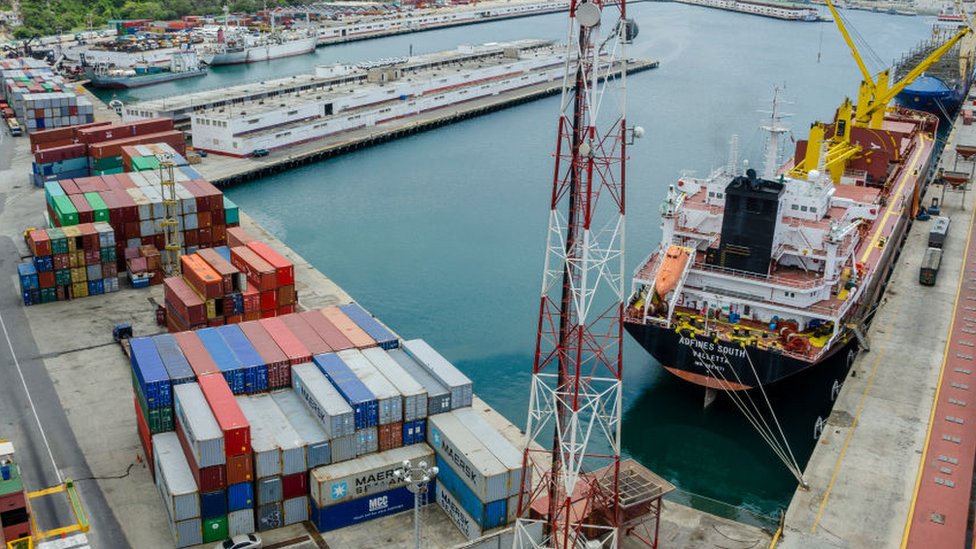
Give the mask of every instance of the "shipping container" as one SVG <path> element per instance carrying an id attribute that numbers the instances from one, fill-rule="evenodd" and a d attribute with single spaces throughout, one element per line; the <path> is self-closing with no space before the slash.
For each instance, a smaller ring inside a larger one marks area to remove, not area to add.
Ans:
<path id="1" fill-rule="evenodd" d="M 307 322 L 312 328 L 333 351 L 339 351 L 354 348 L 353 344 L 342 333 L 336 326 L 331 323 L 319 311 L 305 311 L 297 315 Z"/>
<path id="2" fill-rule="evenodd" d="M 283 497 L 283 492 L 282 479 L 279 475 L 270 477 L 258 479 L 255 483 L 256 487 L 256 503 L 258 507 L 282 501 Z"/>
<path id="3" fill-rule="evenodd" d="M 282 476 L 282 483 L 283 497 L 285 500 L 303 496 L 309 494 L 308 477 L 308 471 L 303 471 L 288 475 Z"/>
<path id="4" fill-rule="evenodd" d="M 216 328 L 204 328 L 195 332 L 200 339 L 219 368 L 228 385 L 234 394 L 244 394 L 246 389 L 244 368 L 241 362 L 227 344 Z"/>
<path id="5" fill-rule="evenodd" d="M 395 387 L 402 397 L 403 420 L 407 422 L 423 419 L 427 416 L 428 397 L 427 391 L 421 383 L 416 380 L 384 350 L 377 347 L 363 349 L 362 353 L 378 372 Z"/>
<path id="6" fill-rule="evenodd" d="M 298 432 L 292 427 L 285 414 L 270 395 L 258 395 L 252 399 L 258 404 L 263 416 L 275 427 L 274 434 L 275 440 L 281 451 L 281 468 L 283 476 L 300 472 L 304 472 L 308 469 L 305 457 L 306 453 L 305 442 Z"/>
<path id="7" fill-rule="evenodd" d="M 261 356 L 247 338 L 238 325 L 226 325 L 216 329 L 238 360 L 244 372 L 244 392 L 248 394 L 267 391 L 268 385 L 267 368 Z"/>
<path id="8" fill-rule="evenodd" d="M 930 230 L 928 238 L 928 247 L 935 248 L 943 248 L 950 226 L 950 218 L 945 216 L 937 216 L 933 218 L 932 228 Z"/>
<path id="9" fill-rule="evenodd" d="M 362 429 L 357 429 L 355 433 L 357 446 L 356 449 L 356 455 L 360 456 L 372 453 L 378 452 L 379 450 L 378 431 L 376 426 Z"/>
<path id="10" fill-rule="evenodd" d="M 250 249 L 262 259 L 274 268 L 276 272 L 276 286 L 294 285 L 295 281 L 293 264 L 272 248 L 267 244 L 259 240 L 255 240 L 246 245 Z"/>
<path id="11" fill-rule="evenodd" d="M 254 509 L 248 509 L 233 511 L 228 514 L 228 536 L 231 537 L 255 532 L 255 522 Z"/>
<path id="12" fill-rule="evenodd" d="M 313 360 L 316 365 L 354 410 L 356 429 L 362 429 L 378 425 L 378 405 L 376 398 L 362 382 L 337 355 L 332 353 L 313 356 Z"/>
<path id="13" fill-rule="evenodd" d="M 462 534 L 470 541 L 475 539 L 483 535 L 484 531 L 478 523 L 468 514 L 457 500 L 444 486 L 439 480 L 437 480 L 435 497 L 438 504 Z"/>
<path id="14" fill-rule="evenodd" d="M 287 315 L 282 317 L 261 319 L 261 323 L 267 328 L 270 333 L 274 333 L 272 329 L 286 330 L 302 343 L 313 356 L 316 355 L 332 352 L 332 349 L 304 319 L 299 315 Z"/>
<path id="15" fill-rule="evenodd" d="M 234 267 L 247 274 L 249 282 L 255 286 L 257 290 L 264 292 L 274 290 L 278 287 L 276 273 L 276 269 L 264 260 L 248 247 L 231 247 L 231 262 Z"/>
<path id="16" fill-rule="evenodd" d="M 309 520 L 309 499 L 307 495 L 288 499 L 283 502 L 284 518 L 284 525 L 298 524 Z"/>
<path id="17" fill-rule="evenodd" d="M 330 440 L 341 437 L 353 435 L 355 428 L 355 419 L 353 410 L 345 400 L 322 373 L 312 364 L 302 364 L 292 367 L 292 379 L 294 391 L 302 400 L 308 409 L 324 429 Z"/>
<path id="18" fill-rule="evenodd" d="M 920 284 L 928 286 L 934 286 L 937 281 L 937 277 L 940 269 L 943 252 L 942 248 L 929 247 L 926 250 L 919 272 L 919 280 Z"/>
<path id="19" fill-rule="evenodd" d="M 254 505 L 254 496 L 253 483 L 249 482 L 228 485 L 227 491 L 228 499 L 228 512 L 238 511 L 244 509 L 252 509 Z"/>
<path id="20" fill-rule="evenodd" d="M 211 374 L 219 374 L 221 371 L 195 332 L 183 332 L 172 335 L 180 347 L 191 368 L 198 378 Z"/>
<path id="21" fill-rule="evenodd" d="M 326 507 L 346 501 L 380 493 L 402 485 L 403 481 L 394 475 L 394 471 L 403 467 L 403 461 L 410 461 L 412 465 L 417 465 L 421 462 L 425 462 L 429 465 L 433 464 L 434 456 L 432 449 L 424 443 L 412 446 L 363 456 L 353 460 L 313 469 L 310 474 L 310 494 L 319 507 Z"/>
<path id="22" fill-rule="evenodd" d="M 330 307 L 318 311 L 347 338 L 355 348 L 364 349 L 378 346 L 375 340 L 354 322 L 338 307 Z"/>
<path id="23" fill-rule="evenodd" d="M 464 478 L 454 469 L 438 454 L 436 458 L 436 464 L 438 468 L 437 480 L 443 487 L 447 489 L 454 498 L 479 527 L 485 530 L 505 525 L 507 520 L 507 498 L 485 502 L 480 499 L 471 489 L 465 481 L 468 477 Z"/>
<path id="24" fill-rule="evenodd" d="M 161 433 L 153 436 L 154 460 L 158 487 L 166 509 L 171 521 L 176 522 L 200 516 L 199 495 L 188 463 L 185 458 L 175 433 Z"/>
<path id="25" fill-rule="evenodd" d="M 175 413 L 191 448 L 194 462 L 201 468 L 225 464 L 226 460 L 223 434 L 198 383 L 187 383 L 176 386 L 174 390 L 176 403 Z"/>
<path id="26" fill-rule="evenodd" d="M 182 383 L 186 383 L 194 381 L 196 376 L 190 366 L 183 354 L 175 338 L 170 334 L 162 334 L 153 337 L 152 340 L 156 347 L 158 353 L 170 378 L 171 384 L 175 386 Z"/>
<path id="27" fill-rule="evenodd" d="M 398 340 L 394 334 L 371 315 L 356 303 L 346 304 L 338 307 L 354 322 L 374 339 L 380 347 L 388 350 L 397 348 L 399 344 Z"/>
<path id="28" fill-rule="evenodd" d="M 312 362 L 312 353 L 287 327 L 281 320 L 276 318 L 265 321 L 259 321 L 263 329 L 264 328 L 281 350 L 288 358 L 290 364 L 294 365 Z"/>
<path id="29" fill-rule="evenodd" d="M 240 271 L 236 268 L 228 261 L 223 258 L 220 254 L 211 248 L 205 248 L 197 251 L 197 255 L 207 263 L 221 278 L 223 282 L 223 294 L 229 294 L 233 292 L 242 290 L 238 283 Z"/>
<path id="30" fill-rule="evenodd" d="M 175 314 L 190 327 L 200 326 L 206 323 L 207 317 L 205 303 L 187 283 L 181 277 L 169 277 L 164 280 L 164 289 L 165 303 L 168 314 Z"/>
<path id="31" fill-rule="evenodd" d="M 228 525 L 226 516 L 203 519 L 202 523 L 203 539 L 204 543 L 211 543 L 221 541 L 228 537 Z"/>
<path id="32" fill-rule="evenodd" d="M 520 492 L 522 480 L 523 453 L 510 441 L 496 429 L 479 413 L 472 408 L 463 408 L 450 412 L 465 427 L 493 454 L 509 472 L 509 496 L 516 496 Z"/>
<path id="33" fill-rule="evenodd" d="M 381 517 L 412 509 L 414 504 L 414 495 L 405 487 L 399 487 L 387 491 L 325 507 L 318 506 L 314 500 L 310 501 L 310 518 L 312 522 L 320 532 L 327 532 Z"/>
<path id="34" fill-rule="evenodd" d="M 138 383 L 138 387 L 144 396 L 148 409 L 172 406 L 171 384 L 167 372 L 151 338 L 142 337 L 130 339 L 131 363 Z"/>
<path id="35" fill-rule="evenodd" d="M 403 421 L 403 400 L 402 396 L 395 386 L 388 381 L 358 349 L 351 349 L 337 353 L 339 358 L 370 392 L 377 399 L 378 411 L 378 425 L 384 425 Z"/>
<path id="36" fill-rule="evenodd" d="M 253 481 L 254 472 L 253 457 L 253 453 L 247 453 L 234 456 L 228 457 L 225 464 L 227 481 L 228 484 L 234 484 Z"/>
<path id="37" fill-rule="evenodd" d="M 331 460 L 333 464 L 357 458 L 358 438 L 355 432 L 351 435 L 330 439 Z"/>
<path id="38" fill-rule="evenodd" d="M 378 451 L 385 451 L 401 447 L 403 446 L 403 422 L 397 422 L 378 426 L 377 428 L 378 444 Z"/>
<path id="39" fill-rule="evenodd" d="M 256 511 L 257 531 L 265 531 L 279 528 L 284 525 L 283 520 L 283 515 L 282 504 L 279 502 L 259 506 Z"/>
<path id="40" fill-rule="evenodd" d="M 201 518 L 205 519 L 218 517 L 227 514 L 227 494 L 225 489 L 213 492 L 205 493 L 200 493 L 200 498 Z"/>
<path id="41" fill-rule="evenodd" d="M 403 349 L 423 366 L 440 382 L 451 391 L 451 410 L 471 405 L 473 394 L 472 381 L 423 340 L 418 339 L 403 342 Z"/>
<path id="42" fill-rule="evenodd" d="M 426 418 L 403 423 L 403 445 L 408 445 L 421 443 L 426 441 L 426 426 L 427 421 Z"/>
<path id="43" fill-rule="evenodd" d="M 266 413 L 267 407 L 261 404 L 266 400 L 271 398 L 265 395 L 258 396 L 237 396 L 237 404 L 243 412 L 251 427 L 251 445 L 254 457 L 255 477 L 258 479 L 281 476 L 281 451 L 275 439 L 275 431 L 277 427 L 272 420 Z"/>
<path id="44" fill-rule="evenodd" d="M 152 438 L 153 434 L 151 431 L 137 396 L 133 397 L 136 418 L 137 432 L 143 451 L 145 460 L 143 461 L 147 464 L 152 480 L 156 482 L 152 445 Z"/>
<path id="45" fill-rule="evenodd" d="M 396 361 L 410 376 L 414 380 L 421 384 L 428 393 L 427 415 L 432 415 L 451 411 L 451 392 L 427 370 L 418 362 L 401 349 L 388 350 L 388 355 Z"/>
<path id="46" fill-rule="evenodd" d="M 198 545 L 203 542 L 201 527 L 201 518 L 195 518 L 175 523 L 168 521 L 169 527 L 174 540 L 175 547 L 178 549 Z"/>
<path id="47" fill-rule="evenodd" d="M 202 391 L 208 402 L 220 427 L 224 434 L 225 444 L 225 453 L 228 457 L 250 452 L 250 430 L 247 421 L 236 402 L 232 393 L 223 377 L 214 375 L 199 377 L 198 382 Z"/>
<path id="48" fill-rule="evenodd" d="M 258 321 L 240 323 L 239 327 L 260 356 L 267 369 L 267 384 L 269 389 L 274 389 L 290 387 L 290 363 L 288 358 L 277 344 L 273 338 Z"/>
<path id="49" fill-rule="evenodd" d="M 324 429 L 305 406 L 300 398 L 293 390 L 271 392 L 272 397 L 282 412 L 287 418 L 289 423 L 303 441 L 306 449 L 306 463 L 308 468 L 313 468 L 331 463 L 329 438 Z"/>
<path id="50" fill-rule="evenodd" d="M 462 473 L 460 476 L 481 502 L 491 502 L 509 497 L 509 472 L 501 462 L 486 448 L 484 443 L 475 437 L 454 414 L 439 414 L 428 417 L 427 434 L 428 444 L 456 471 Z M 446 480 L 445 483 L 459 499 L 463 499 Z M 475 513 L 469 509 L 470 514 L 476 519 Z"/>
<path id="51" fill-rule="evenodd" d="M 195 291 L 203 300 L 221 298 L 224 294 L 223 278 L 198 255 L 180 255 L 181 266 L 181 270 L 184 279 Z"/>

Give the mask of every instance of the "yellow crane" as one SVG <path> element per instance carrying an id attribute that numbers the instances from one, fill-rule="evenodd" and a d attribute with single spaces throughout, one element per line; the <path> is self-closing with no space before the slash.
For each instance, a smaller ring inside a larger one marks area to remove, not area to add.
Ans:
<path id="1" fill-rule="evenodd" d="M 810 171 L 818 168 L 821 160 L 835 183 L 840 181 L 849 160 L 856 157 L 862 152 L 860 146 L 850 142 L 850 128 L 855 127 L 876 129 L 881 127 L 888 104 L 893 98 L 937 61 L 972 30 L 969 24 L 931 53 L 896 83 L 890 85 L 890 69 L 882 70 L 876 78 L 869 72 L 858 50 L 831 0 L 825 1 L 862 74 L 856 107 L 847 97 L 837 111 L 832 137 L 825 140 L 827 125 L 819 122 L 812 125 L 804 159 L 792 169 L 790 175 L 796 177 L 803 177 Z"/>

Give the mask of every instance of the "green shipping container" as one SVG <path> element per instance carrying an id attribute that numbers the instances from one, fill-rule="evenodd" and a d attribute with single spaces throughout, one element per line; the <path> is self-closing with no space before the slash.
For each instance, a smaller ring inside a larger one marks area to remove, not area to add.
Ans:
<path id="1" fill-rule="evenodd" d="M 109 218 L 108 207 L 97 192 L 88 192 L 83 195 L 92 208 L 95 222 L 108 222 Z"/>
<path id="2" fill-rule="evenodd" d="M 166 407 L 149 409 L 137 380 L 133 369 L 132 374 L 133 388 L 138 398 L 139 404 L 150 430 L 151 434 L 156 434 L 175 430 L 174 416 L 172 406 Z"/>
<path id="3" fill-rule="evenodd" d="M 52 250 L 52 254 L 68 254 L 68 246 L 67 239 L 62 229 L 57 227 L 55 227 L 46 229 L 51 242 Z"/>
<path id="4" fill-rule="evenodd" d="M 146 156 L 142 157 L 135 157 L 131 159 L 132 171 L 142 171 L 159 169 L 160 163 L 156 156 Z"/>
<path id="5" fill-rule="evenodd" d="M 100 261 L 104 263 L 108 262 L 112 262 L 116 261 L 117 257 L 116 250 L 114 247 L 102 247 L 100 251 Z"/>
<path id="6" fill-rule="evenodd" d="M 57 300 L 57 294 L 55 288 L 51 287 L 52 288 L 41 288 L 40 291 L 41 303 L 48 303 L 53 302 Z"/>
<path id="7" fill-rule="evenodd" d="M 228 537 L 228 530 L 227 515 L 202 520 L 202 531 L 204 543 L 209 543 L 221 541 Z"/>
<path id="8" fill-rule="evenodd" d="M 77 211 L 71 201 L 67 196 L 58 196 L 54 198 L 54 212 L 60 226 L 68 226 L 77 225 L 79 222 Z"/>
<path id="9" fill-rule="evenodd" d="M 106 170 L 116 168 L 123 168 L 122 156 L 112 156 L 114 157 L 109 157 L 97 159 L 93 159 L 94 161 L 92 168 L 95 170 Z"/>
<path id="10" fill-rule="evenodd" d="M 124 168 L 120 166 L 120 167 L 101 170 L 94 170 L 92 175 L 100 176 L 109 175 L 120 174 L 124 173 Z"/>
<path id="11" fill-rule="evenodd" d="M 57 181 L 51 181 L 49 182 L 45 182 L 44 186 L 45 188 L 45 195 L 47 204 L 53 208 L 53 200 L 52 200 L 54 196 L 65 196 L 63 189 Z"/>
<path id="12" fill-rule="evenodd" d="M 70 269 L 64 269 L 55 271 L 55 282 L 57 286 L 69 285 L 72 283 L 71 278 L 71 273 Z"/>
<path id="13" fill-rule="evenodd" d="M 224 194 L 223 198 L 223 202 L 225 213 L 225 225 L 237 225 L 240 221 L 238 206 L 230 200 Z"/>

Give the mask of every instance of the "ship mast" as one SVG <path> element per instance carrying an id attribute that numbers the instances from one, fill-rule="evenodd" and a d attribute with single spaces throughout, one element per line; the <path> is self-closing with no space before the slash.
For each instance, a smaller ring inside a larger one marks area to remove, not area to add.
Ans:
<path id="1" fill-rule="evenodd" d="M 768 133 L 768 141 L 766 146 L 764 164 L 763 178 L 767 180 L 774 180 L 780 167 L 779 160 L 781 141 L 781 137 L 790 130 L 780 124 L 783 117 L 788 115 L 779 111 L 779 97 L 780 89 L 775 87 L 771 111 L 767 111 L 770 115 L 768 124 L 760 127 Z"/>
<path id="2" fill-rule="evenodd" d="M 636 25 L 626 18 L 625 0 L 570 0 L 568 36 L 551 196 L 546 254 L 540 303 L 524 457 L 525 470 L 519 500 L 515 547 L 617 547 L 620 537 L 619 485 L 622 382 L 622 320 L 624 297 L 623 262 L 627 143 L 644 131 L 625 126 L 625 73 L 615 76 L 612 71 L 623 69 L 625 45 L 637 35 Z M 543 532 L 541 540 L 532 532 L 541 525 Z"/>

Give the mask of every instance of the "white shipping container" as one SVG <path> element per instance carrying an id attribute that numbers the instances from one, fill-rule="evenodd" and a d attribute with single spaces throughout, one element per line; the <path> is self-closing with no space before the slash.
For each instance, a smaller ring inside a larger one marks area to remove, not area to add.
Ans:
<path id="1" fill-rule="evenodd" d="M 199 468 L 221 465 L 226 462 L 223 434 L 198 384 L 193 382 L 180 384 L 173 387 L 175 406 L 174 411 L 176 419 L 180 424 L 194 455 L 197 464 Z"/>
<path id="2" fill-rule="evenodd" d="M 244 509 L 228 513 L 227 519 L 228 525 L 228 536 L 231 537 L 255 532 L 254 515 L 253 509 Z"/>
<path id="3" fill-rule="evenodd" d="M 480 527 L 463 508 L 459 502 L 450 493 L 438 480 L 436 483 L 436 500 L 438 504 L 448 516 L 452 522 L 465 537 L 468 541 L 476 539 L 482 535 L 482 531 Z"/>
<path id="4" fill-rule="evenodd" d="M 289 475 L 307 471 L 305 442 L 299 434 L 291 425 L 286 416 L 271 396 L 266 394 L 250 397 L 262 408 L 262 412 L 276 428 L 274 432 L 275 440 L 281 451 L 281 461 L 282 475 Z"/>
<path id="5" fill-rule="evenodd" d="M 263 414 L 260 406 L 248 396 L 238 396 L 236 399 L 240 408 L 250 424 L 252 450 L 254 455 L 254 461 L 255 478 L 259 479 L 274 476 L 281 476 L 281 458 L 280 449 L 275 439 L 275 431 L 278 427 Z"/>
<path id="6" fill-rule="evenodd" d="M 202 520 L 198 517 L 191 519 L 177 522 L 167 521 L 174 539 L 174 544 L 177 549 L 198 545 L 203 543 L 202 538 Z"/>
<path id="7" fill-rule="evenodd" d="M 322 426 L 330 439 L 338 438 L 352 435 L 355 430 L 355 420 L 352 408 L 318 369 L 314 364 L 308 363 L 292 366 L 292 378 L 293 388 Z"/>
<path id="8" fill-rule="evenodd" d="M 428 396 L 427 414 L 431 415 L 451 411 L 451 392 L 418 362 L 401 349 L 388 350 L 388 355 L 410 375 L 412 379 L 418 382 L 426 389 Z"/>
<path id="9" fill-rule="evenodd" d="M 197 487 L 189 465 L 186 460 L 177 436 L 175 432 L 158 433 L 152 437 L 154 466 L 156 474 L 156 482 L 168 513 L 170 521 L 177 522 L 200 516 L 199 495 Z"/>
<path id="10" fill-rule="evenodd" d="M 306 444 L 306 464 L 309 469 L 329 464 L 331 460 L 330 444 L 326 432 L 302 402 L 300 398 L 294 391 L 286 390 L 270 393 L 273 399 L 287 418 L 290 424 Z"/>
<path id="11" fill-rule="evenodd" d="M 427 417 L 428 391 L 393 359 L 389 355 L 387 351 L 378 347 L 371 347 L 361 352 L 370 362 L 402 395 L 403 421 L 413 421 Z"/>
<path id="12" fill-rule="evenodd" d="M 485 503 L 507 498 L 509 494 L 509 472 L 501 462 L 452 414 L 439 414 L 428 417 L 427 441 L 433 448 L 473 492 L 480 501 Z"/>
<path id="13" fill-rule="evenodd" d="M 395 386 L 386 379 L 358 349 L 349 349 L 337 353 L 339 357 L 376 398 L 378 403 L 378 424 L 383 425 L 403 421 L 403 412 L 402 408 L 403 402 L 402 396 Z"/>
<path id="14" fill-rule="evenodd" d="M 434 465 L 434 454 L 431 448 L 424 443 L 409 446 L 363 456 L 353 460 L 314 469 L 310 474 L 310 494 L 317 507 L 322 508 L 366 496 L 387 491 L 402 484 L 402 480 L 394 475 L 395 470 L 402 467 L 405 460 L 414 465 L 424 462 L 429 466 Z"/>
<path id="15" fill-rule="evenodd" d="M 333 464 L 353 459 L 357 457 L 357 435 L 355 433 L 341 437 L 335 438 L 330 441 L 331 459 Z"/>
<path id="16" fill-rule="evenodd" d="M 370 427 L 364 429 L 356 430 L 355 434 L 356 438 L 356 455 L 359 456 L 371 453 L 374 453 L 378 451 L 378 431 L 377 427 Z"/>
<path id="17" fill-rule="evenodd" d="M 517 448 L 504 436 L 488 423 L 486 419 L 472 408 L 462 408 L 452 412 L 460 421 L 509 471 L 509 496 L 515 496 L 519 493 L 522 480 L 523 452 Z"/>
<path id="18" fill-rule="evenodd" d="M 284 525 L 288 525 L 301 523 L 309 519 L 309 505 L 308 496 L 300 496 L 302 497 L 293 498 L 285 500 L 283 504 Z"/>
<path id="19" fill-rule="evenodd" d="M 472 381 L 422 339 L 415 339 L 403 342 L 404 349 L 423 366 L 439 381 L 451 391 L 451 410 L 466 406 L 471 406 L 473 395 Z"/>

